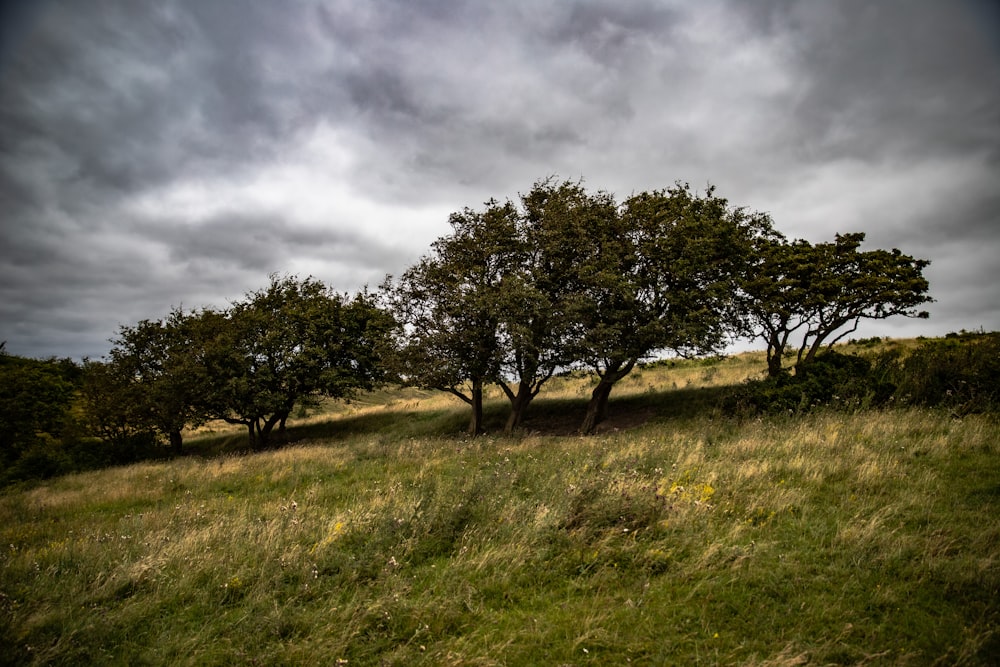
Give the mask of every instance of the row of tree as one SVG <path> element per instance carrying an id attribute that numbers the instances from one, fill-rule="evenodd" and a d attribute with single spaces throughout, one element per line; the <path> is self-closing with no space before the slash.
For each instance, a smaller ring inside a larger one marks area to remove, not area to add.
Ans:
<path id="1" fill-rule="evenodd" d="M 217 419 L 244 426 L 254 448 L 282 439 L 291 410 L 325 397 L 344 398 L 387 381 L 447 391 L 471 405 L 470 434 L 482 432 L 484 388 L 497 384 L 511 402 L 506 431 L 518 429 L 532 400 L 554 374 L 571 369 L 591 369 L 598 377 L 580 431 L 589 434 L 606 415 L 612 388 L 641 361 L 666 353 L 686 356 L 716 353 L 735 337 L 758 337 L 767 343 L 769 374 L 782 375 L 791 340 L 798 345 L 796 364 L 809 364 L 820 350 L 856 329 L 860 319 L 927 315 L 915 309 L 930 299 L 922 272 L 928 263 L 892 250 L 861 251 L 864 234 L 838 235 L 832 243 L 790 242 L 774 228 L 767 215 L 732 207 L 711 188 L 699 194 L 685 184 L 633 195 L 619 203 L 609 192 L 590 192 L 579 183 L 546 179 L 514 201 L 488 201 L 481 210 L 465 209 L 450 216 L 451 232 L 435 241 L 426 255 L 396 278 L 388 277 L 377 293 L 339 294 L 315 279 L 272 276 L 269 285 L 220 310 L 174 311 L 163 318 L 121 327 L 107 359 L 85 362 L 73 390 L 89 430 L 107 441 L 122 443 L 156 434 L 180 452 L 183 429 Z M 10 429 L 0 414 L 0 437 L 7 441 L 35 428 L 23 420 Z M 28 365 L 16 371 L 27 377 L 42 371 Z M 51 390 L 69 392 L 61 379 Z"/>
<path id="2" fill-rule="evenodd" d="M 530 403 L 545 382 L 562 369 L 584 367 L 598 376 L 580 431 L 589 434 L 605 416 L 613 386 L 629 374 L 639 361 L 664 353 L 686 356 L 717 352 L 736 337 L 758 337 L 767 343 L 769 374 L 779 376 L 790 340 L 801 342 L 796 363 L 811 363 L 819 350 L 855 330 L 861 319 L 899 315 L 927 317 L 915 308 L 930 300 L 922 270 L 929 264 L 894 250 L 860 251 L 865 234 L 838 235 L 832 243 L 790 242 L 774 228 L 768 215 L 732 207 L 711 188 L 699 195 L 686 184 L 633 195 L 619 204 L 609 192 L 588 192 L 579 182 L 540 181 L 517 202 L 488 201 L 482 210 L 466 209 L 451 216 L 452 233 L 439 239 L 417 264 L 383 286 L 386 304 L 401 325 L 395 329 L 396 370 L 406 382 L 451 392 L 472 406 L 470 433 L 481 431 L 483 388 L 497 383 L 512 403 L 506 431 L 518 428 Z"/>
<path id="3" fill-rule="evenodd" d="M 181 451 L 183 429 L 217 419 L 246 427 L 251 447 L 268 446 L 275 431 L 283 440 L 286 421 L 295 407 L 310 404 L 319 397 L 349 398 L 355 391 L 372 389 L 385 378 L 384 349 L 393 319 L 364 291 L 351 298 L 335 292 L 317 280 L 272 276 L 269 287 L 249 294 L 224 311 L 209 309 L 192 312 L 174 311 L 162 320 L 147 320 L 121 328 L 107 360 L 85 362 L 81 394 L 85 408 L 97 430 L 106 440 L 122 442 L 153 431 L 168 440 L 175 451 Z"/>

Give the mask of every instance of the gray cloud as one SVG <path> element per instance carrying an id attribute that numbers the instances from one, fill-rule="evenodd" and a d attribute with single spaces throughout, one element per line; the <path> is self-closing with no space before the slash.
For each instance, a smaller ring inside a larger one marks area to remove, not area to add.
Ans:
<path id="1" fill-rule="evenodd" d="M 295 3 L 94 0 L 84 5 L 59 1 L 17 5 L 1 17 L 0 44 L 0 337 L 18 355 L 100 355 L 118 325 L 165 314 L 171 306 L 221 305 L 263 285 L 269 272 L 309 273 L 347 291 L 401 270 L 447 229 L 447 212 L 525 191 L 537 179 L 554 173 L 622 194 L 686 180 L 699 187 L 713 182 L 732 203 L 769 211 L 786 234 L 827 241 L 837 231 L 866 231 L 872 247 L 895 247 L 932 260 L 933 320 L 879 324 L 869 330 L 904 335 L 1000 325 L 997 193 L 1000 176 L 1000 10 L 986 1 L 807 2 L 802 0 L 619 3 L 608 0 L 489 3 L 324 0 Z"/>

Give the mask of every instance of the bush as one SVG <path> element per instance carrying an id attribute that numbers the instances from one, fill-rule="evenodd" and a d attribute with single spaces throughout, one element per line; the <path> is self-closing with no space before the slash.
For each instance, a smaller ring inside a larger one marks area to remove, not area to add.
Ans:
<path id="1" fill-rule="evenodd" d="M 904 406 L 943 407 L 956 415 L 997 411 L 1000 406 L 1000 333 L 965 333 L 949 335 L 943 339 L 922 339 L 918 348 L 907 354 L 898 348 L 886 349 L 870 358 L 827 351 L 810 363 L 799 366 L 794 373 L 747 383 L 728 396 L 722 407 L 731 413 L 744 416 L 756 414 L 799 414 L 821 405 L 844 409 L 879 407 L 892 403 Z"/>
<path id="2" fill-rule="evenodd" d="M 142 432 L 115 442 L 110 442 L 87 436 L 69 419 L 70 426 L 57 438 L 47 433 L 41 433 L 29 444 L 22 448 L 17 457 L 0 467 L 0 488 L 6 485 L 34 480 L 43 480 L 69 473 L 129 464 L 145 460 L 163 459 L 170 457 L 170 451 L 150 432 Z"/>
<path id="3" fill-rule="evenodd" d="M 883 405 L 892 395 L 895 387 L 884 378 L 885 372 L 881 367 L 862 357 L 827 351 L 815 358 L 812 362 L 798 366 L 794 374 L 786 373 L 779 376 L 749 381 L 724 400 L 723 408 L 728 412 L 744 416 L 756 414 L 800 414 L 820 406 L 832 406 L 844 409 L 853 409 Z"/>
<path id="4" fill-rule="evenodd" d="M 21 481 L 36 479 L 46 479 L 63 474 L 71 469 L 71 464 L 58 441 L 44 434 L 37 441 L 25 449 L 17 459 L 3 471 L 3 475 L 0 483 L 5 484 Z"/>
<path id="5" fill-rule="evenodd" d="M 924 406 L 943 406 L 958 415 L 997 410 L 1000 405 L 1000 332 L 973 334 L 950 334 L 944 339 L 926 340 L 896 367 L 893 378 L 898 387 L 896 394 L 897 400 L 904 404 Z"/>

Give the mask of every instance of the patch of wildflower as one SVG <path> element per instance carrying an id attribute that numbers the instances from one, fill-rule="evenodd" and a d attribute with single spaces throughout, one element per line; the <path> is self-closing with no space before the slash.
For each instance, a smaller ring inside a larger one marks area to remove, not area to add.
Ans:
<path id="1" fill-rule="evenodd" d="M 684 472 L 677 480 L 662 479 L 657 489 L 657 496 L 671 497 L 676 500 L 697 505 L 705 505 L 709 506 L 717 490 L 711 484 L 704 482 L 694 482 L 693 478 L 698 471 L 693 470 Z"/>

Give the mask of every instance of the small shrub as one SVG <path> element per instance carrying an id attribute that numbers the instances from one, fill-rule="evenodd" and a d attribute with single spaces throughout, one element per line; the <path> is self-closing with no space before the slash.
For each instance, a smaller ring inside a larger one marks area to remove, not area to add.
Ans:
<path id="1" fill-rule="evenodd" d="M 852 339 L 847 343 L 867 348 L 874 348 L 879 347 L 886 342 L 880 336 L 874 336 L 874 337 L 858 339 Z"/>

